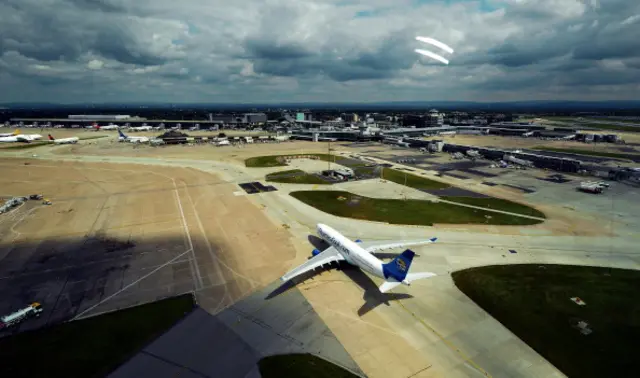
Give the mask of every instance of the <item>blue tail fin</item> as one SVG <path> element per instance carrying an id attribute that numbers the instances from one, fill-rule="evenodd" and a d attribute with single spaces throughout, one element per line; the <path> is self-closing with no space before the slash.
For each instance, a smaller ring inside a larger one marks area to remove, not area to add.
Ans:
<path id="1" fill-rule="evenodd" d="M 412 250 L 407 249 L 389 263 L 383 264 L 383 272 L 385 279 L 392 278 L 401 283 L 405 278 L 408 272 L 414 256 L 415 254 Z"/>
<path id="2" fill-rule="evenodd" d="M 125 134 L 120 130 L 118 130 L 119 135 L 123 138 L 127 138 Z"/>

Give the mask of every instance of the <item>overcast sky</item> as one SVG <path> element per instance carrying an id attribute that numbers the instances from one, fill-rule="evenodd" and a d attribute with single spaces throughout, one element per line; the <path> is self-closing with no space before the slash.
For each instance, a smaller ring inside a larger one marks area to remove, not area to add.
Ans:
<path id="1" fill-rule="evenodd" d="M 23 101 L 72 102 L 124 102 L 128 101 L 171 102 L 344 102 L 445 100 L 498 101 L 567 99 L 582 100 L 640 99 L 640 0 L 197 0 L 0 0 L 0 102 Z M 453 55 L 415 40 L 418 35 L 435 38 L 455 49 Z M 451 61 L 448 66 L 413 52 L 417 47 L 442 54 Z"/>

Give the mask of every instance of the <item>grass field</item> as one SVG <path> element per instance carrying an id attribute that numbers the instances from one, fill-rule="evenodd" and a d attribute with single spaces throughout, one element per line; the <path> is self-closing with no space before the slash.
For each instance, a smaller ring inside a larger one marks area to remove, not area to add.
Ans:
<path id="1" fill-rule="evenodd" d="M 580 126 L 595 128 L 606 130 L 612 130 L 630 132 L 640 132 L 640 127 L 619 125 L 607 123 L 606 120 L 596 119 L 589 119 L 592 120 L 596 120 L 601 122 L 582 122 L 577 119 L 579 117 L 555 116 L 546 116 L 543 118 L 553 121 L 571 122 Z M 616 122 L 614 119 L 610 121 Z"/>
<path id="2" fill-rule="evenodd" d="M 382 171 L 382 178 L 386 180 L 417 189 L 425 189 L 429 190 L 436 189 L 443 189 L 451 187 L 448 184 L 418 176 L 405 172 L 389 168 L 384 168 Z"/>
<path id="3" fill-rule="evenodd" d="M 331 182 L 326 181 L 322 179 L 315 175 L 308 174 L 304 171 L 297 169 L 293 169 L 295 170 L 290 170 L 278 172 L 266 175 L 266 181 L 282 183 L 305 184 L 331 185 Z"/>
<path id="4" fill-rule="evenodd" d="M 286 166 L 287 164 L 279 159 L 280 158 L 288 156 L 314 156 L 319 158 L 320 160 L 329 161 L 330 157 L 332 162 L 340 158 L 333 155 L 325 154 L 290 154 L 288 155 L 277 155 L 261 156 L 249 158 L 245 160 L 246 167 L 269 167 Z"/>
<path id="5" fill-rule="evenodd" d="M 46 145 L 50 145 L 50 142 L 46 141 L 36 141 L 34 142 L 27 143 L 21 142 L 11 143 L 0 147 L 0 150 L 15 150 L 30 149 L 43 146 Z"/>
<path id="6" fill-rule="evenodd" d="M 580 123 L 581 127 L 582 126 L 594 128 L 605 130 L 610 130 L 630 132 L 640 132 L 640 127 L 630 126 L 618 125 L 603 123 L 592 123 L 588 122 L 590 123 Z"/>
<path id="7" fill-rule="evenodd" d="M 640 285 L 640 271 L 580 266 L 526 264 L 479 267 L 452 273 L 455 284 L 460 290 L 569 377 L 633 377 L 640 367 L 640 361 L 637 357 L 637 344 L 640 337 L 640 293 L 637 289 Z M 592 333 L 584 336 L 575 325 L 580 321 L 587 322 Z M 569 299 L 577 296 L 587 304 L 581 307 Z"/>
<path id="8" fill-rule="evenodd" d="M 25 332 L 0 339 L 0 354 L 4 358 L 0 368 L 0 377 L 103 377 L 135 354 L 143 347 L 163 333 L 194 308 L 192 295 L 188 294 L 86 319 L 65 323 L 48 328 Z"/>
<path id="9" fill-rule="evenodd" d="M 109 136 L 107 135 L 94 135 L 92 136 L 83 136 L 78 138 L 81 140 L 86 140 L 99 139 L 104 138 Z"/>
<path id="10" fill-rule="evenodd" d="M 542 146 L 537 146 L 532 149 L 541 150 L 555 152 L 588 155 L 601 157 L 605 157 L 621 159 L 626 159 L 630 160 L 635 159 L 640 159 L 640 155 L 629 154 L 621 153 L 613 153 L 600 151 L 596 151 L 583 149 L 559 148 L 550 147 Z"/>
<path id="11" fill-rule="evenodd" d="M 285 377 L 290 378 L 356 378 L 357 376 L 346 370 L 325 360 L 309 354 L 291 354 L 287 355 L 277 355 L 264 357 L 259 362 L 260 375 L 264 378 L 281 378 Z"/>
<path id="12" fill-rule="evenodd" d="M 423 225 L 430 226 L 434 224 L 480 224 L 503 225 L 530 225 L 540 223 L 542 221 L 497 213 L 443 203 L 433 203 L 429 201 L 417 200 L 383 199 L 365 197 L 342 191 L 296 191 L 289 194 L 295 198 L 322 211 L 338 216 L 350 218 L 383 222 L 394 224 Z"/>
<path id="13" fill-rule="evenodd" d="M 545 214 L 538 210 L 526 205 L 504 199 L 494 198 L 457 197 L 453 196 L 441 196 L 442 199 L 455 202 L 497 210 L 500 210 L 525 215 L 533 216 L 542 218 L 546 218 Z"/>

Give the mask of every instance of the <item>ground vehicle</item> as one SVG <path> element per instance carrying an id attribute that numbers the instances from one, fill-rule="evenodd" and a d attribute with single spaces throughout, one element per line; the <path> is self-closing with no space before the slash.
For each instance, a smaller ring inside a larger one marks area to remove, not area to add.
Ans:
<path id="1" fill-rule="evenodd" d="M 28 318 L 33 317 L 38 317 L 42 313 L 43 309 L 40 303 L 34 302 L 28 306 L 12 313 L 8 315 L 0 317 L 0 329 L 10 327 L 19 323 Z"/>

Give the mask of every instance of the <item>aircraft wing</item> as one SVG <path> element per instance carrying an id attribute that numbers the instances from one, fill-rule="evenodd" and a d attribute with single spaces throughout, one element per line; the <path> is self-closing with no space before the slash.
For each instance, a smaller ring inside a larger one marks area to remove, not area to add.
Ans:
<path id="1" fill-rule="evenodd" d="M 370 253 L 374 253 L 379 252 L 385 250 L 397 248 L 405 248 L 411 246 L 415 246 L 419 245 L 430 244 L 436 242 L 437 238 L 432 238 L 424 240 L 404 241 L 378 242 L 365 242 L 359 243 L 362 247 Z"/>
<path id="2" fill-rule="evenodd" d="M 283 281 L 287 281 L 299 275 L 312 270 L 321 266 L 327 264 L 344 260 L 344 258 L 334 247 L 330 247 L 319 254 L 318 254 L 299 266 L 293 269 L 280 278 Z"/>

